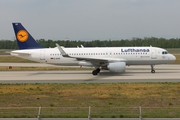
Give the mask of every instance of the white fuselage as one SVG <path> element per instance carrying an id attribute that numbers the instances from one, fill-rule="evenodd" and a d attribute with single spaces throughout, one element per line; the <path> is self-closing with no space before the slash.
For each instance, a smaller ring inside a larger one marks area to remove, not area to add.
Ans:
<path id="1" fill-rule="evenodd" d="M 156 47 L 100 47 L 98 48 L 95 47 L 91 48 L 63 48 L 69 56 L 75 57 L 88 58 L 102 58 L 106 59 L 107 58 L 109 62 L 117 60 L 125 61 L 126 65 L 148 65 L 163 64 L 171 62 L 175 60 L 176 59 L 174 55 L 170 54 L 164 49 Z M 71 58 L 63 57 L 57 47 L 55 48 L 50 48 L 36 49 L 16 50 L 11 52 L 11 55 L 34 61 L 39 62 L 50 64 L 61 65 L 72 66 L 76 66 L 81 65 L 80 62 L 85 60 L 79 60 L 75 58 Z M 86 65 L 85 63 L 85 66 L 92 66 L 90 65 Z"/>

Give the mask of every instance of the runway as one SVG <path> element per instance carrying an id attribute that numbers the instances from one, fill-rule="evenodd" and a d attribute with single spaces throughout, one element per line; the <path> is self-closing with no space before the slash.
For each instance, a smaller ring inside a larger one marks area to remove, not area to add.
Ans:
<path id="1" fill-rule="evenodd" d="M 154 74 L 150 72 L 150 66 L 132 66 L 126 67 L 126 71 L 125 73 L 117 74 L 111 73 L 107 71 L 101 71 L 99 75 L 95 76 L 94 77 L 91 73 L 92 71 L 41 71 L 1 71 L 0 74 L 0 83 L 14 83 L 12 84 L 21 83 L 108 83 L 129 82 L 180 82 L 180 65 L 159 65 L 155 66 L 156 73 L 154 73 Z"/>

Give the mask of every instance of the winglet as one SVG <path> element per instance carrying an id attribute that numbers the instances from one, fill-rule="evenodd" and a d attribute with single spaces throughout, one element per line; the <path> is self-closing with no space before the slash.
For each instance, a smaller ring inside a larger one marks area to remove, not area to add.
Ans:
<path id="1" fill-rule="evenodd" d="M 70 57 L 60 46 L 56 43 L 57 48 L 58 48 L 61 53 L 63 57 Z"/>

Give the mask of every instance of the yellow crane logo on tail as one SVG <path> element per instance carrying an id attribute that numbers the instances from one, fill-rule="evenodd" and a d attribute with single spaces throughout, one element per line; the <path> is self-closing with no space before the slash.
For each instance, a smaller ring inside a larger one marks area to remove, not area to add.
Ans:
<path id="1" fill-rule="evenodd" d="M 28 38 L 28 34 L 27 31 L 23 30 L 19 30 L 21 31 L 18 31 L 17 35 L 17 39 L 21 42 L 25 42 Z"/>

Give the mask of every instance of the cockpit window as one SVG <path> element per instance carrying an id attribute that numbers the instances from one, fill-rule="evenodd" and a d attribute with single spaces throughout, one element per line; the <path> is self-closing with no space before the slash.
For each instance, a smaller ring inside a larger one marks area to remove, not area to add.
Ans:
<path id="1" fill-rule="evenodd" d="M 168 52 L 167 51 L 163 51 L 162 54 L 168 54 Z"/>

